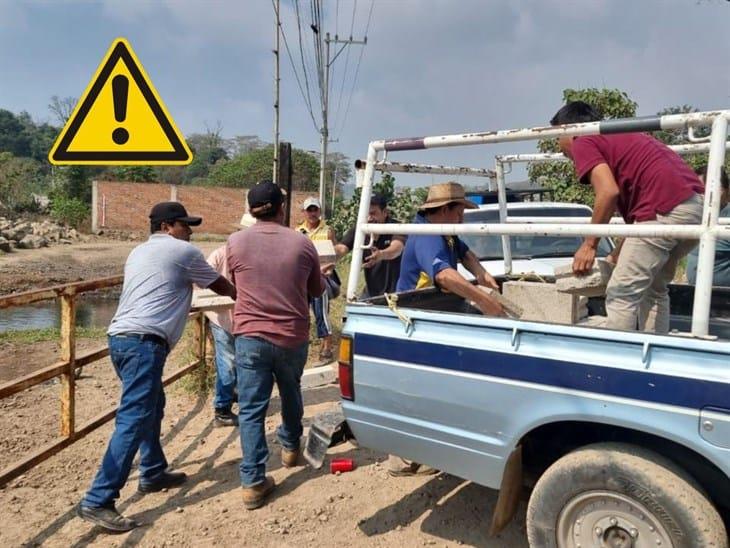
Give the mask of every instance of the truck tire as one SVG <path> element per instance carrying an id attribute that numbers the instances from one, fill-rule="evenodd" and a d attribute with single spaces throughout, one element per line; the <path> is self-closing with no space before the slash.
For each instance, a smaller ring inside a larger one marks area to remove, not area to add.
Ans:
<path id="1" fill-rule="evenodd" d="M 728 538 L 722 518 L 694 480 L 679 467 L 658 454 L 630 444 L 614 443 L 597 443 L 573 451 L 551 465 L 538 481 L 530 498 L 527 511 L 527 533 L 530 546 L 536 548 L 583 548 L 595 546 L 617 548 L 690 548 L 699 547 L 728 548 Z"/>

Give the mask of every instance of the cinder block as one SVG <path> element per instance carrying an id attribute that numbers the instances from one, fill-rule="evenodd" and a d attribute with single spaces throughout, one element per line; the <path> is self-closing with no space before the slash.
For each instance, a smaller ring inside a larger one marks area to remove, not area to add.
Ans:
<path id="1" fill-rule="evenodd" d="M 555 268 L 555 274 L 557 290 L 561 292 L 590 297 L 605 295 L 607 285 L 613 271 L 613 265 L 604 260 L 600 259 L 595 262 L 592 272 L 583 276 L 578 276 L 573 273 L 572 265 L 567 265 Z"/>
<path id="2" fill-rule="evenodd" d="M 523 281 L 511 281 L 503 283 L 502 294 L 522 309 L 521 319 L 525 320 L 538 321 L 566 324 L 574 324 L 587 315 L 587 299 L 576 295 L 559 292 L 555 284 Z"/>

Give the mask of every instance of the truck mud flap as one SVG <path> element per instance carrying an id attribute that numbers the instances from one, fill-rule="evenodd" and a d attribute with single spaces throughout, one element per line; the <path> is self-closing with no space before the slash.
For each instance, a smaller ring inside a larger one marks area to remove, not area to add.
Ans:
<path id="1" fill-rule="evenodd" d="M 323 412 L 315 416 L 307 437 L 304 452 L 304 456 L 307 461 L 313 468 L 318 469 L 322 467 L 328 448 L 335 446 L 348 440 L 355 440 L 346 421 L 341 405 L 339 403 L 331 410 Z"/>
<path id="2" fill-rule="evenodd" d="M 493 512 L 489 534 L 494 537 L 507 526 L 514 516 L 517 510 L 519 503 L 523 485 L 522 452 L 522 446 L 518 445 L 512 452 L 509 457 L 504 470 L 497 503 Z"/>

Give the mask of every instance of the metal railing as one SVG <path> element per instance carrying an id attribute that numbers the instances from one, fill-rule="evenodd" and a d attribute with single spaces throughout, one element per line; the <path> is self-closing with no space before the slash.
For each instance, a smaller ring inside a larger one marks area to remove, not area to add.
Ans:
<path id="1" fill-rule="evenodd" d="M 13 380 L 0 385 L 0 400 L 56 377 L 60 377 L 60 437 L 29 454 L 19 461 L 10 465 L 0 472 L 0 487 L 87 435 L 114 418 L 117 408 L 111 408 L 98 415 L 82 426 L 77 428 L 75 418 L 76 372 L 88 365 L 107 357 L 110 353 L 107 345 L 77 356 L 76 347 L 76 297 L 82 293 L 119 286 L 123 281 L 122 275 L 59 285 L 47 288 L 23 292 L 0 297 L 0 309 L 26 305 L 41 301 L 59 298 L 61 305 L 61 322 L 60 331 L 61 357 L 60 361 Z M 163 387 L 205 365 L 206 326 L 202 310 L 189 315 L 195 323 L 195 343 L 194 348 L 195 360 L 163 378 Z"/>
<path id="2" fill-rule="evenodd" d="M 553 126 L 372 141 L 368 146 L 353 249 L 362 249 L 366 234 L 394 233 L 399 234 L 497 234 L 505 238 L 512 234 L 518 234 L 644 237 L 670 236 L 676 238 L 699 239 L 697 278 L 692 317 L 692 336 L 708 337 L 715 247 L 717 238 L 730 239 L 730 230 L 718 224 L 720 205 L 720 174 L 725 155 L 730 110 L 713 111 L 610 120 Z M 504 174 L 498 162 L 496 172 L 502 224 L 439 225 L 424 224 L 380 225 L 367 223 L 375 169 L 379 155 L 394 151 L 418 150 L 435 148 L 545 139 L 562 137 L 682 129 L 712 124 L 709 146 L 709 160 L 702 219 L 699 224 L 678 226 L 660 225 L 559 224 L 506 224 L 506 200 L 504 185 L 498 185 Z M 362 254 L 356 253 L 352 259 L 348 282 L 347 301 L 353 301 L 362 262 Z"/>

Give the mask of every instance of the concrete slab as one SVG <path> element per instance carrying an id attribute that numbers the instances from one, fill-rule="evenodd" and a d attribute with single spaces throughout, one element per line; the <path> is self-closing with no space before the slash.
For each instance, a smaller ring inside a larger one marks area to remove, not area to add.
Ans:
<path id="1" fill-rule="evenodd" d="M 607 285 L 613 271 L 614 265 L 602 259 L 596 261 L 592 270 L 589 274 L 582 276 L 575 275 L 572 270 L 572 265 L 567 265 L 555 268 L 555 285 L 560 292 L 591 297 L 605 295 Z"/>
<path id="2" fill-rule="evenodd" d="M 336 366 L 336 362 L 329 364 L 304 370 L 301 380 L 301 385 L 302 389 L 309 389 L 323 386 L 337 382 Z"/>

